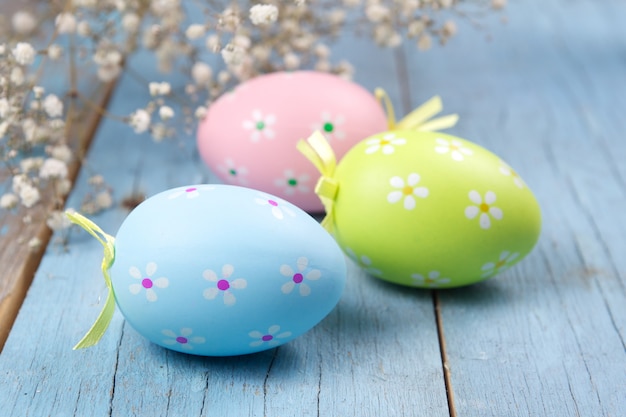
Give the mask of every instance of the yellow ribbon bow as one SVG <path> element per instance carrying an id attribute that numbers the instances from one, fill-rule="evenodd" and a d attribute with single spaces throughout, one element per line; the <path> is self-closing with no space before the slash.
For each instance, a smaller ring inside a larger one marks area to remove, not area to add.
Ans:
<path id="1" fill-rule="evenodd" d="M 321 175 L 315 187 L 315 193 L 319 196 L 326 211 L 326 215 L 321 224 L 327 231 L 332 232 L 332 214 L 334 201 L 338 190 L 338 182 L 333 178 L 336 165 L 336 158 L 333 150 L 324 135 L 317 130 L 306 140 L 300 140 L 296 145 L 298 150 L 315 165 Z"/>
<path id="2" fill-rule="evenodd" d="M 375 97 L 384 109 L 387 115 L 388 130 L 403 130 L 434 131 L 449 128 L 455 125 L 458 120 L 458 114 L 453 114 L 429 120 L 435 115 L 443 110 L 443 105 L 440 97 L 436 95 L 414 110 L 398 122 L 396 122 L 393 106 L 390 99 L 385 91 L 381 88 L 375 88 Z"/>
<path id="3" fill-rule="evenodd" d="M 115 310 L 115 300 L 109 270 L 113 264 L 115 257 L 114 238 L 101 230 L 102 229 L 90 220 L 78 213 L 68 210 L 65 213 L 69 220 L 81 227 L 99 241 L 103 245 L 104 251 L 104 256 L 102 262 L 101 267 L 107 290 L 107 297 L 104 306 L 96 320 L 92 326 L 82 339 L 74 346 L 73 350 L 89 347 L 97 344 L 105 332 L 109 325 Z"/>

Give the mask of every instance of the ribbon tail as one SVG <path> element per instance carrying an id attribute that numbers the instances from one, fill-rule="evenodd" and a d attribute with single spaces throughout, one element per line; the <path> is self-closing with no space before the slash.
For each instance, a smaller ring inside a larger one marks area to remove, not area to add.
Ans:
<path id="1" fill-rule="evenodd" d="M 435 96 L 414 110 L 402 119 L 397 125 L 397 129 L 415 129 L 432 117 L 443 110 L 442 102 L 440 96 Z"/>
<path id="2" fill-rule="evenodd" d="M 458 114 L 450 114 L 452 115 L 443 116 L 426 122 L 417 127 L 417 131 L 437 131 L 449 128 L 455 126 L 459 118 Z"/>
<path id="3" fill-rule="evenodd" d="M 388 130 L 392 130 L 396 129 L 395 112 L 391 101 L 388 95 L 384 89 L 380 88 L 375 88 L 374 94 L 376 98 L 379 103 L 383 108 L 386 114 L 387 118 Z"/>
<path id="4" fill-rule="evenodd" d="M 79 342 L 72 348 L 75 350 L 90 347 L 96 345 L 100 340 L 106 331 L 114 314 L 115 308 L 115 298 L 112 291 L 109 289 L 104 306 L 96 320 L 92 326 Z"/>
<path id="5" fill-rule="evenodd" d="M 81 227 L 99 241 L 102 245 L 104 250 L 104 254 L 101 265 L 102 274 L 107 288 L 107 295 L 105 303 L 99 315 L 94 323 L 82 339 L 74 346 L 73 350 L 89 347 L 97 344 L 106 331 L 109 325 L 115 310 L 115 299 L 112 285 L 109 273 L 109 269 L 113 264 L 115 257 L 114 237 L 107 234 L 98 226 L 95 223 L 78 213 L 69 210 L 65 212 L 69 220 Z"/>

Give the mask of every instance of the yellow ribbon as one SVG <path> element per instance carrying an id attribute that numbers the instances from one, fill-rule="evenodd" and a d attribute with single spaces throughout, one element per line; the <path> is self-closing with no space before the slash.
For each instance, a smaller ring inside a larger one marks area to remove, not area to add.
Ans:
<path id="1" fill-rule="evenodd" d="M 390 99 L 385 91 L 381 88 L 376 88 L 374 93 L 377 100 L 385 110 L 387 116 L 388 130 L 403 130 L 434 131 L 449 128 L 455 125 L 458 120 L 458 115 L 454 114 L 440 117 L 430 120 L 434 116 L 444 110 L 440 96 L 435 96 L 414 110 L 398 122 L 396 122 L 393 106 Z"/>
<path id="2" fill-rule="evenodd" d="M 108 290 L 106 300 L 103 308 L 93 325 L 81 340 L 74 346 L 73 350 L 89 347 L 97 344 L 105 332 L 109 325 L 115 310 L 115 302 L 113 289 L 109 273 L 109 269 L 113 264 L 115 257 L 114 238 L 102 231 L 102 229 L 90 220 L 78 213 L 68 210 L 65 213 L 69 220 L 81 227 L 99 241 L 103 245 L 104 251 L 104 255 L 101 266 L 104 279 Z"/>
<path id="3" fill-rule="evenodd" d="M 321 224 L 327 231 L 332 232 L 333 224 L 333 207 L 336 195 L 338 191 L 338 182 L 333 178 L 336 166 L 336 158 L 333 150 L 324 135 L 317 130 L 306 140 L 300 140 L 296 145 L 298 150 L 308 159 L 312 162 L 321 174 L 315 188 L 315 193 L 319 196 L 326 211 L 326 215 Z"/>

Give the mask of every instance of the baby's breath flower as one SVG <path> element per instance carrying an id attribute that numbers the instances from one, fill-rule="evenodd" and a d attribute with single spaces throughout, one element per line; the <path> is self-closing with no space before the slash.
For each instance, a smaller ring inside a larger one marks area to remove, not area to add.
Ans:
<path id="1" fill-rule="evenodd" d="M 42 244 L 42 242 L 38 237 L 34 237 L 29 240 L 27 245 L 28 245 L 29 250 L 33 251 L 33 252 L 37 251 L 41 248 Z"/>
<path id="2" fill-rule="evenodd" d="M 211 35 L 207 36 L 206 43 L 206 48 L 211 52 L 215 53 L 219 52 L 221 48 L 221 44 L 220 39 L 218 35 L 212 34 L 214 35 Z"/>
<path id="3" fill-rule="evenodd" d="M 390 11 L 387 7 L 381 4 L 376 3 L 372 3 L 367 6 L 365 10 L 366 16 L 369 21 L 376 23 L 380 22 L 385 19 L 389 17 Z"/>
<path id="4" fill-rule="evenodd" d="M 70 13 L 62 13 L 56 16 L 55 23 L 57 31 L 62 34 L 67 33 L 74 33 L 76 30 L 76 19 L 74 15 Z"/>
<path id="5" fill-rule="evenodd" d="M 32 45 L 26 42 L 20 42 L 13 48 L 12 53 L 17 63 L 21 65 L 31 65 L 34 61 L 35 56 L 36 52 Z"/>
<path id="6" fill-rule="evenodd" d="M 150 115 L 146 110 L 142 109 L 137 109 L 130 117 L 130 124 L 133 128 L 136 134 L 142 133 L 148 130 L 150 123 L 151 119 Z"/>
<path id="7" fill-rule="evenodd" d="M 299 68 L 300 64 L 300 59 L 296 54 L 292 53 L 289 53 L 284 56 L 285 69 L 292 70 Z"/>
<path id="8" fill-rule="evenodd" d="M 31 33 L 35 29 L 37 22 L 34 16 L 30 13 L 26 11 L 17 11 L 13 16 L 11 20 L 13 28 L 16 32 L 22 35 L 27 35 Z"/>
<path id="9" fill-rule="evenodd" d="M 507 0 L 492 0 L 491 4 L 492 8 L 497 9 L 501 9 L 506 6 Z"/>
<path id="10" fill-rule="evenodd" d="M 5 209 L 10 209 L 16 207 L 19 202 L 19 199 L 15 194 L 11 193 L 5 193 L 7 194 L 3 194 L 0 198 L 0 208 Z"/>
<path id="11" fill-rule="evenodd" d="M 49 152 L 50 156 L 67 164 L 71 161 L 72 157 L 72 150 L 64 144 L 59 145 L 47 148 L 48 153 Z"/>
<path id="12" fill-rule="evenodd" d="M 430 49 L 432 45 L 432 38 L 427 33 L 423 33 L 418 39 L 418 41 L 417 45 L 419 49 L 420 50 L 424 51 Z"/>
<path id="13" fill-rule="evenodd" d="M 166 120 L 171 119 L 174 115 L 174 111 L 171 107 L 167 106 L 161 106 L 159 110 L 159 115 L 162 120 Z"/>
<path id="14" fill-rule="evenodd" d="M 194 116 L 198 119 L 202 119 L 206 116 L 207 108 L 203 106 L 198 106 L 200 107 L 197 107 L 194 113 Z"/>
<path id="15" fill-rule="evenodd" d="M 54 210 L 50 213 L 46 221 L 49 228 L 55 231 L 63 230 L 69 228 L 72 223 L 67 217 L 63 211 Z"/>
<path id="16" fill-rule="evenodd" d="M 48 47 L 47 53 L 49 58 L 53 60 L 56 60 L 60 58 L 62 54 L 62 49 L 59 45 L 53 44 Z"/>
<path id="17" fill-rule="evenodd" d="M 80 21 L 76 26 L 76 31 L 79 35 L 83 37 L 87 37 L 91 35 L 92 34 L 92 30 L 90 25 L 89 22 L 85 21 Z"/>
<path id="18" fill-rule="evenodd" d="M 240 64 L 243 60 L 244 54 L 244 50 L 239 46 L 230 43 L 224 47 L 221 52 L 222 57 L 225 63 L 229 66 L 236 66 Z"/>
<path id="19" fill-rule="evenodd" d="M 171 91 L 171 85 L 167 82 L 150 82 L 149 85 L 150 96 L 168 95 Z"/>
<path id="20" fill-rule="evenodd" d="M 68 171 L 67 166 L 64 162 L 59 160 L 55 158 L 47 158 L 43 163 L 39 171 L 39 177 L 43 179 L 58 178 L 63 178 L 67 177 Z"/>
<path id="21" fill-rule="evenodd" d="M 53 94 L 49 94 L 43 101 L 43 107 L 47 114 L 51 117 L 57 117 L 62 116 L 63 112 L 63 104 L 57 96 Z"/>
<path id="22" fill-rule="evenodd" d="M 134 33 L 138 30 L 140 22 L 140 18 L 137 14 L 130 12 L 132 13 L 125 13 L 122 19 L 122 26 L 126 31 L 130 33 Z"/>
<path id="23" fill-rule="evenodd" d="M 268 4 L 258 4 L 251 7 L 249 11 L 249 15 L 251 22 L 255 25 L 265 25 L 273 23 L 278 19 L 278 10 L 276 6 Z"/>
<path id="24" fill-rule="evenodd" d="M 195 83 L 201 85 L 206 84 L 211 81 L 212 74 L 212 70 L 210 66 L 205 63 L 201 62 L 196 62 L 193 66 L 191 72 L 192 77 Z"/>
<path id="25" fill-rule="evenodd" d="M 110 192 L 105 190 L 106 191 L 102 191 L 97 194 L 94 201 L 97 206 L 101 209 L 106 209 L 112 206 L 113 202 L 112 196 L 111 196 Z"/>
<path id="26" fill-rule="evenodd" d="M 203 36 L 205 32 L 205 28 L 203 25 L 199 24 L 192 24 L 187 28 L 185 32 L 185 36 L 190 40 L 194 40 L 199 38 Z"/>
<path id="27" fill-rule="evenodd" d="M 38 189 L 33 186 L 29 184 L 23 184 L 19 191 L 19 196 L 22 203 L 25 207 L 29 208 L 33 206 L 39 202 L 40 198 L 40 193 Z"/>
<path id="28" fill-rule="evenodd" d="M 20 164 L 20 168 L 23 173 L 28 173 L 32 171 L 36 171 L 37 170 L 43 165 L 44 159 L 40 157 L 29 157 L 31 158 L 26 158 L 21 161 Z"/>
<path id="29" fill-rule="evenodd" d="M 19 67 L 14 67 L 11 71 L 10 77 L 10 81 L 15 85 L 17 86 L 21 86 L 24 82 L 25 79 L 23 70 Z"/>
<path id="30" fill-rule="evenodd" d="M 36 99 L 39 99 L 44 96 L 43 95 L 45 92 L 45 88 L 41 86 L 33 86 L 33 92 Z"/>

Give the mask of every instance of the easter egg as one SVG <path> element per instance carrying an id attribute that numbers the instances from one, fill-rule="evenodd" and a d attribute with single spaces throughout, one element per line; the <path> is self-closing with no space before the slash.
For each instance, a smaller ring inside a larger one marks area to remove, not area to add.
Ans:
<path id="1" fill-rule="evenodd" d="M 225 183 L 250 187 L 267 192 L 287 200 L 308 212 L 322 212 L 323 208 L 314 192 L 315 185 L 319 175 L 311 165 L 296 149 L 296 142 L 317 130 L 321 131 L 331 143 L 337 155 L 341 156 L 359 141 L 368 136 L 387 129 L 387 123 L 383 109 L 372 94 L 359 85 L 332 74 L 310 71 L 272 73 L 256 77 L 239 85 L 231 92 L 224 95 L 209 107 L 206 116 L 199 124 L 197 135 L 197 143 L 200 155 L 211 170 Z"/>
<path id="2" fill-rule="evenodd" d="M 226 356 L 253 353 L 283 344 L 306 332 L 323 319 L 336 305 L 344 288 L 346 272 L 345 257 L 331 236 L 311 216 L 287 201 L 259 191 L 230 185 L 195 185 L 168 190 L 149 198 L 133 210 L 122 224 L 115 238 L 115 258 L 110 270 L 110 279 L 118 307 L 129 324 L 139 333 L 158 345 L 178 351 L 207 356 Z"/>
<path id="3" fill-rule="evenodd" d="M 464 286 L 489 278 L 518 262 L 531 251 L 539 237 L 541 224 L 540 207 L 528 186 L 510 166 L 497 156 L 484 148 L 464 139 L 437 132 L 420 132 L 413 130 L 400 130 L 380 133 L 363 140 L 347 153 L 337 166 L 332 178 L 337 192 L 332 196 L 332 215 L 328 220 L 338 243 L 350 257 L 372 275 L 402 285 L 427 288 Z"/>

